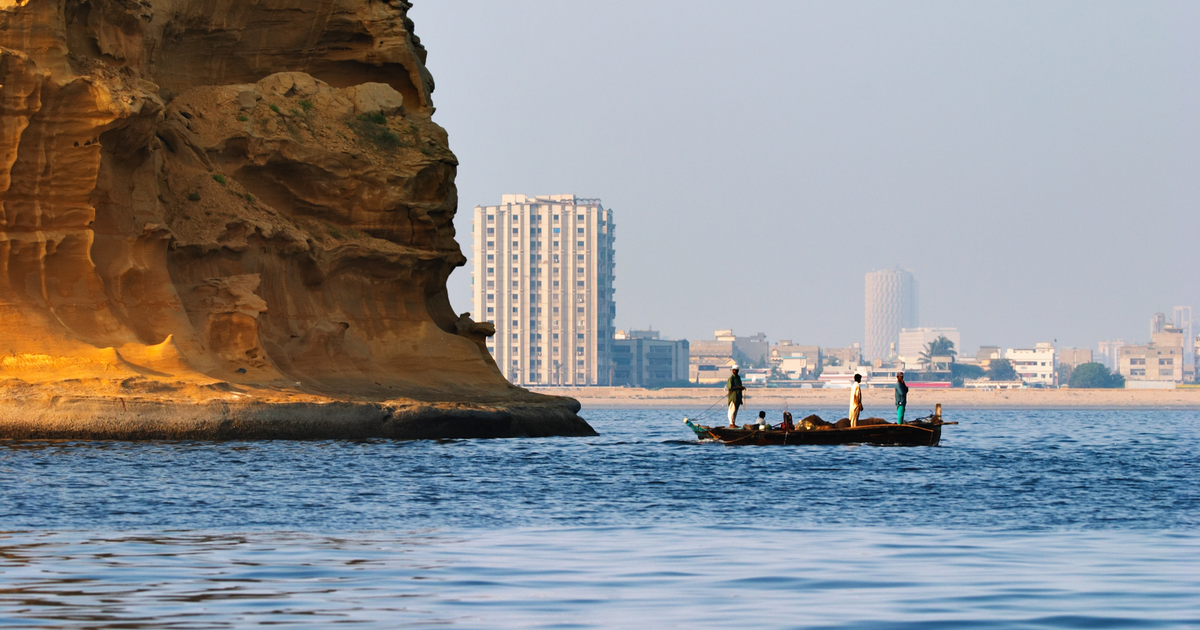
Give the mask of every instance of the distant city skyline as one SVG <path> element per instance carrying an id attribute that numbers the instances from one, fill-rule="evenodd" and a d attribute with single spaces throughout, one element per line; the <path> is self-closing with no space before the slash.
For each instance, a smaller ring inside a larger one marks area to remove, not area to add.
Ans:
<path id="1" fill-rule="evenodd" d="M 897 266 L 912 270 L 921 283 L 921 325 L 957 327 L 969 352 L 982 343 L 1021 348 L 1057 339 L 1058 345 L 1095 348 L 1103 340 L 1149 341 L 1147 318 L 1178 305 L 1200 305 L 1200 94 L 1200 3 L 919 3 L 887 4 L 764 2 L 746 4 L 614 1 L 603 5 L 526 0 L 505 3 L 416 1 L 411 14 L 429 51 L 428 66 L 437 83 L 434 120 L 445 127 L 458 160 L 459 241 L 466 250 L 471 210 L 508 191 L 569 191 L 600 198 L 622 210 L 618 328 L 655 327 L 671 338 L 706 338 L 715 329 L 731 327 L 834 348 L 864 341 L 864 273 Z M 461 312 L 470 309 L 470 267 L 450 277 L 451 304 Z M 535 33 L 496 45 L 495 33 Z"/>

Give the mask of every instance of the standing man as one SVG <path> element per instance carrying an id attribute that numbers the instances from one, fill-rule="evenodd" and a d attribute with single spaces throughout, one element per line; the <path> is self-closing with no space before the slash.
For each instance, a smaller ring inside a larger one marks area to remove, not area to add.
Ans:
<path id="1" fill-rule="evenodd" d="M 857 372 L 854 376 L 854 383 L 849 411 L 850 426 L 855 428 L 860 413 L 863 408 L 862 402 L 861 383 L 862 377 Z"/>
<path id="2" fill-rule="evenodd" d="M 743 404 L 743 392 L 745 388 L 742 384 L 739 374 L 739 368 L 735 366 L 731 368 L 731 375 L 727 381 L 726 388 L 728 403 L 728 420 L 730 428 L 736 428 L 736 417 L 739 409 Z"/>
<path id="3" fill-rule="evenodd" d="M 897 409 L 897 414 L 898 424 L 903 425 L 904 421 L 905 410 L 907 402 L 907 394 L 909 389 L 904 380 L 904 372 L 897 372 L 897 382 L 895 386 L 895 402 Z"/>

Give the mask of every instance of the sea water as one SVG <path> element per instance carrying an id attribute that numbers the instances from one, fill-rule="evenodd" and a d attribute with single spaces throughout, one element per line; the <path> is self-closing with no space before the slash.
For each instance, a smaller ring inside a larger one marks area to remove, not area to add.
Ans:
<path id="1" fill-rule="evenodd" d="M 941 447 L 729 446 L 697 442 L 681 418 L 698 410 L 584 411 L 600 437 L 513 440 L 241 442 L 0 442 L 0 626 L 40 628 L 204 628 L 440 625 L 461 628 L 1200 628 L 1200 413 L 1193 411 L 948 411 Z"/>

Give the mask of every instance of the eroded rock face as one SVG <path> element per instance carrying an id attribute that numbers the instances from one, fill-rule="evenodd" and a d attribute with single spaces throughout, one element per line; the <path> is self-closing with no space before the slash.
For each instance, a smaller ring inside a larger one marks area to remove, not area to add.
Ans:
<path id="1" fill-rule="evenodd" d="M 589 433 L 574 401 L 536 396 L 506 383 L 482 343 L 491 329 L 454 314 L 445 291 L 446 277 L 465 260 L 454 238 L 456 161 L 444 130 L 431 120 L 433 81 L 424 65 L 425 55 L 402 0 L 0 0 L 0 357 L 0 384 L 26 407 L 39 396 L 116 397 L 157 405 L 166 400 L 229 404 L 320 404 L 333 400 L 369 403 L 369 417 L 421 403 L 425 418 L 442 406 L 465 418 L 472 409 L 519 424 L 524 416 L 564 418 L 562 433 Z M 536 434 L 555 433 L 542 419 Z"/>

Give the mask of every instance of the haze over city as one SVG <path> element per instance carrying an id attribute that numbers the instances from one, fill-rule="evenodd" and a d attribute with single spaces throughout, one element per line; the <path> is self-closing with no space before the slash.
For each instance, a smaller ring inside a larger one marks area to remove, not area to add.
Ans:
<path id="1" fill-rule="evenodd" d="M 1104 338 L 1147 339 L 1152 313 L 1200 301 L 1194 274 L 1200 262 L 1200 6 L 1194 3 L 1117 4 L 801 3 L 634 2 L 584 3 L 417 2 L 412 11 L 437 84 L 435 121 L 446 128 L 459 162 L 459 241 L 468 255 L 471 207 L 498 204 L 501 193 L 574 194 L 600 198 L 616 219 L 616 325 L 621 328 L 653 326 L 672 338 L 708 338 L 717 327 L 837 347 L 862 341 L 864 273 L 894 266 L 911 269 L 920 281 L 920 323 L 959 328 L 966 351 L 984 343 L 1015 347 L 1056 339 L 1060 345 L 1091 347 Z M 471 310 L 469 264 L 449 279 L 451 301 L 458 312 Z"/>

